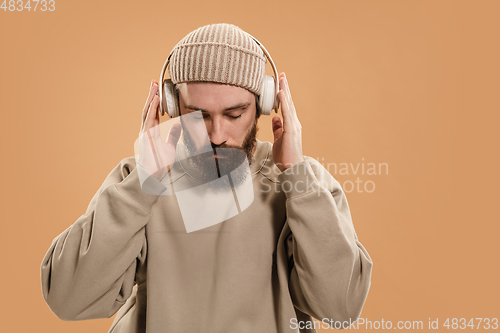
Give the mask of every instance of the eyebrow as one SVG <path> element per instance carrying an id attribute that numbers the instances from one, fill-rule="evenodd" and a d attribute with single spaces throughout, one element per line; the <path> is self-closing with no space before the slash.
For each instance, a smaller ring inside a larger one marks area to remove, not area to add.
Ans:
<path id="1" fill-rule="evenodd" d="M 230 111 L 243 108 L 247 108 L 251 103 L 241 103 L 225 109 L 224 108 L 224 112 Z M 208 112 L 201 108 L 194 106 L 190 105 L 186 105 L 185 107 L 186 109 L 195 110 L 199 110 L 203 112 Z"/>

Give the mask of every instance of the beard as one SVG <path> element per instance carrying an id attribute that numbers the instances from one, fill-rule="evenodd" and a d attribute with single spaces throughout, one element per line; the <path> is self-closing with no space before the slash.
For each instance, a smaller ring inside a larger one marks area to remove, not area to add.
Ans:
<path id="1" fill-rule="evenodd" d="M 196 170 L 196 175 L 191 175 L 201 181 L 210 188 L 222 190 L 226 189 L 230 190 L 244 183 L 247 177 L 251 172 L 249 167 L 252 163 L 253 154 L 257 143 L 256 136 L 258 129 L 256 119 L 251 129 L 246 136 L 241 146 L 229 145 L 226 144 L 216 145 L 210 142 L 210 146 L 206 145 L 198 148 L 181 120 L 181 124 L 183 129 L 183 139 L 186 151 L 188 154 L 187 162 Z"/>

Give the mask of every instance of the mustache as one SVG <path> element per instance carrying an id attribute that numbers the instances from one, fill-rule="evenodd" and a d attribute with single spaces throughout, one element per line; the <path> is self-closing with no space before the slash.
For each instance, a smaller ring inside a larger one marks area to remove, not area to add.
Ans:
<path id="1" fill-rule="evenodd" d="M 228 148 L 244 150 L 244 147 L 235 145 L 229 145 L 224 143 L 222 144 L 217 145 L 211 142 L 210 141 L 211 148 L 212 148 L 214 152 L 219 148 Z"/>

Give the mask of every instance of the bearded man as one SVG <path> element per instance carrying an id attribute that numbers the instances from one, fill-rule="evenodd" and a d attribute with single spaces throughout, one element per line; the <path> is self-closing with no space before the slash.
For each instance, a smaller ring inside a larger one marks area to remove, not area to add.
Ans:
<path id="1" fill-rule="evenodd" d="M 43 296 L 51 309 L 61 320 L 80 320 L 115 317 L 109 333 L 226 332 L 251 333 L 314 332 L 317 325 L 313 318 L 336 328 L 346 328 L 359 317 L 370 287 L 372 260 L 356 235 L 346 197 L 340 185 L 318 161 L 303 155 L 301 127 L 285 74 L 278 75 L 282 119 L 278 114 L 271 118 L 274 143 L 260 141 L 256 137 L 266 60 L 262 48 L 240 28 L 229 24 L 213 24 L 196 29 L 179 42 L 171 53 L 169 73 L 176 92 L 180 121 L 171 125 L 167 139 L 150 146 L 152 154 L 148 157 L 147 144 L 158 140 L 160 124 L 158 83 L 153 79 L 142 115 L 140 155 L 125 158 L 113 169 L 91 201 L 86 212 L 76 222 L 54 239 L 41 265 Z"/>

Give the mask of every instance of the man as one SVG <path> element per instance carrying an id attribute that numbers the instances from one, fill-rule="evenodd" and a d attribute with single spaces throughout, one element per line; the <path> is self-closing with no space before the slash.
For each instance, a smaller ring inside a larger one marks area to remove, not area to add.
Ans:
<path id="1" fill-rule="evenodd" d="M 51 309 L 61 320 L 79 320 L 110 317 L 118 311 L 109 332 L 314 332 L 312 316 L 337 328 L 346 328 L 359 317 L 370 286 L 372 261 L 355 234 L 346 197 L 339 184 L 317 161 L 302 154 L 301 128 L 284 72 L 279 77 L 279 92 L 283 121 L 278 115 L 272 118 L 274 144 L 256 139 L 256 122 L 260 115 L 256 102 L 264 73 L 261 66 L 244 66 L 237 59 L 249 54 L 262 63 L 263 56 L 252 40 L 237 27 L 229 24 L 202 26 L 177 43 L 169 72 L 178 92 L 181 122 L 172 126 L 166 141 L 156 147 L 156 161 L 167 168 L 154 168 L 142 145 L 139 158 L 129 157 L 122 160 L 109 175 L 93 198 L 86 212 L 75 223 L 54 239 L 41 265 L 43 296 Z M 151 139 L 150 134 L 159 127 L 157 82 L 153 80 L 142 116 L 141 137 Z M 235 202 L 247 195 L 249 187 L 252 195 L 245 205 L 238 205 L 237 214 L 229 214 L 234 204 L 233 197 L 208 205 L 203 204 L 208 197 L 233 193 Z M 228 177 L 231 187 L 205 186 L 230 174 L 241 166 L 240 177 Z M 202 156 L 203 141 L 206 134 L 212 155 Z M 206 173 L 206 169 L 214 160 L 216 173 Z M 222 214 L 218 221 L 204 222 L 213 218 L 213 214 Z M 191 46 L 191 53 L 175 52 Z M 194 210 L 196 218 L 188 223 L 188 217 Z M 224 173 L 224 159 L 229 165 Z M 144 183 L 144 176 L 153 175 Z"/>

